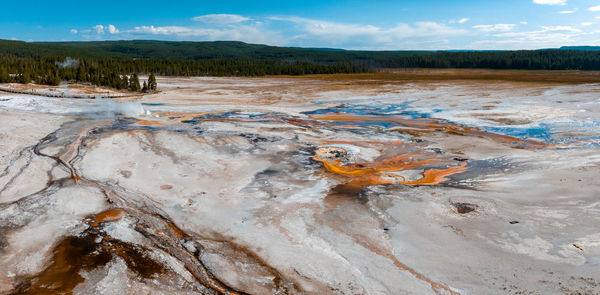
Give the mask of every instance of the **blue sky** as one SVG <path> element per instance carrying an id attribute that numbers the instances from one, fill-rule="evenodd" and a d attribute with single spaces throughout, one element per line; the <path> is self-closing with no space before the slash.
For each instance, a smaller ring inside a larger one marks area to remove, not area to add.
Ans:
<path id="1" fill-rule="evenodd" d="M 131 1 L 5 1 L 0 22 L 0 38 L 30 41 L 68 41 L 143 39 L 205 41 L 210 40 L 233 40 L 282 46 L 321 47 L 385 50 L 421 49 L 532 49 L 556 47 L 567 45 L 600 45 L 600 0 L 555 0 L 453 1 L 449 0 L 395 1 L 328 1 L 324 0 L 286 1 Z"/>

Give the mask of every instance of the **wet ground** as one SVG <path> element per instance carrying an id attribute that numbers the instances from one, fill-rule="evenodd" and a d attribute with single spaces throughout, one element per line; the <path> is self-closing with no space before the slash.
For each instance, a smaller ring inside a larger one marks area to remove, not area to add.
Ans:
<path id="1" fill-rule="evenodd" d="M 57 99 L 23 95 L 0 95 L 0 293 L 13 294 L 422 294 L 600 294 L 600 179 L 600 86 L 596 84 L 552 84 L 497 81 L 396 81 L 383 79 L 345 80 L 290 78 L 160 78 L 159 87 L 165 91 L 133 101 Z"/>

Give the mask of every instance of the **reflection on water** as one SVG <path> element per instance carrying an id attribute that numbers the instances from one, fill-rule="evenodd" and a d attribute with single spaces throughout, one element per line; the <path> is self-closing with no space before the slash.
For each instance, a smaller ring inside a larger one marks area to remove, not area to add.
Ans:
<path id="1" fill-rule="evenodd" d="M 533 146 L 539 145 L 532 141 L 537 141 L 549 144 L 588 143 L 600 141 L 600 121 L 557 120 L 552 122 L 541 122 L 534 124 L 525 124 L 517 125 L 494 122 L 493 117 L 482 126 L 462 125 L 448 120 L 436 119 L 436 114 L 449 109 L 431 107 L 428 111 L 412 106 L 413 100 L 400 103 L 392 104 L 342 104 L 335 107 L 315 110 L 303 113 L 314 119 L 338 122 L 342 124 L 351 122 L 356 125 L 363 126 L 375 126 L 385 128 L 389 128 L 399 125 L 424 129 L 434 129 L 465 136 L 468 131 L 473 135 L 486 135 L 478 132 L 487 132 L 489 138 L 499 138 L 499 136 L 507 136 L 502 141 L 522 144 L 526 141 Z M 513 137 L 519 140 L 513 140 L 508 137 Z"/>
<path id="2" fill-rule="evenodd" d="M 177 123 L 197 124 L 208 121 L 273 122 L 286 122 L 294 125 L 308 127 L 366 128 L 371 127 L 389 129 L 393 128 L 398 132 L 411 135 L 430 132 L 441 132 L 453 135 L 483 137 L 516 147 L 523 148 L 539 148 L 551 145 L 582 144 L 596 144 L 600 139 L 600 121 L 562 121 L 517 125 L 499 122 L 488 121 L 482 126 L 460 124 L 447 120 L 435 118 L 435 114 L 446 109 L 440 108 L 433 108 L 426 112 L 421 109 L 412 107 L 413 100 L 401 103 L 393 104 L 352 104 L 346 103 L 333 107 L 304 112 L 302 117 L 288 115 L 283 113 L 263 112 L 252 112 L 236 110 L 189 113 L 183 112 L 171 112 L 155 111 L 150 115 L 142 116 L 136 124 L 140 126 L 161 125 Z M 164 104 L 143 104 L 156 107 Z"/>

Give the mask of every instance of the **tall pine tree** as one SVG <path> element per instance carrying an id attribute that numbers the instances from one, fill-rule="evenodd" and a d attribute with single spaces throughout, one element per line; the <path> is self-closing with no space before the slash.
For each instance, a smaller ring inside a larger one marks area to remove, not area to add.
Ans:
<path id="1" fill-rule="evenodd" d="M 157 84 L 156 79 L 154 75 L 154 73 L 151 73 L 148 79 L 148 89 L 152 91 L 156 91 L 157 89 Z"/>
<path id="2" fill-rule="evenodd" d="M 129 84 L 129 89 L 132 91 L 139 91 L 141 87 L 140 86 L 139 78 L 136 72 L 130 78 Z"/>

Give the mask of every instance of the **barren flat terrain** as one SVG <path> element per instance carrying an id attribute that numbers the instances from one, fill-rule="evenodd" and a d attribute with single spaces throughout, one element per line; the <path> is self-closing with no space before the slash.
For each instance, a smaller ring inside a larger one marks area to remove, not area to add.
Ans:
<path id="1" fill-rule="evenodd" d="M 160 92 L 137 99 L 75 99 L 0 93 L 0 294 L 507 294 L 600 294 L 600 83 L 598 72 L 544 72 L 465 70 L 392 70 L 384 72 L 350 75 L 245 78 L 213 77 L 157 78 Z"/>

